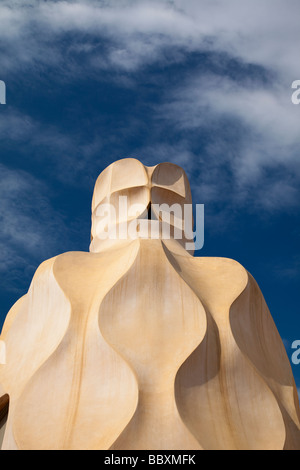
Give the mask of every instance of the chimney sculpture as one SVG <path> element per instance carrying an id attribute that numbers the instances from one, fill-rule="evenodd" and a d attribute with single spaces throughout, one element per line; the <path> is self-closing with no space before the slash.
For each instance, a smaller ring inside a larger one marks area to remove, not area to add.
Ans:
<path id="1" fill-rule="evenodd" d="M 186 249 L 187 240 L 174 235 L 185 223 L 179 212 L 172 214 L 172 206 L 183 209 L 191 203 L 191 192 L 185 172 L 176 165 L 167 162 L 148 168 L 137 160 L 129 158 L 114 162 L 99 175 L 95 186 L 92 205 L 92 239 L 89 252 L 68 252 L 43 262 L 36 271 L 27 294 L 14 305 L 7 316 L 0 339 L 5 346 L 5 363 L 0 364 L 0 419 L 2 423 L 2 449 L 17 450 L 117 449 L 184 450 L 300 449 L 299 402 L 292 372 L 283 344 L 261 292 L 253 277 L 237 262 L 230 259 L 194 257 L 192 251 Z M 147 231 L 152 223 L 156 226 L 150 237 Z M 130 224 L 131 236 L 126 231 Z"/>

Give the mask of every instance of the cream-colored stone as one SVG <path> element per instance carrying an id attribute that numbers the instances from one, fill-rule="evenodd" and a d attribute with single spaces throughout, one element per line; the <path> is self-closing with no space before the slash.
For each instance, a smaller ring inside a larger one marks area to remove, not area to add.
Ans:
<path id="1" fill-rule="evenodd" d="M 6 346 L 4 341 L 0 341 L 0 365 L 4 365 L 6 362 Z"/>
<path id="2" fill-rule="evenodd" d="M 183 240 L 147 237 L 142 233 L 135 239 L 102 240 L 99 225 L 99 206 L 108 203 L 117 206 L 119 195 L 128 196 L 129 207 L 139 202 L 141 210 L 130 219 L 147 220 L 149 204 L 191 204 L 191 193 L 185 172 L 176 165 L 165 163 L 152 167 L 146 167 L 136 159 L 125 159 L 108 166 L 97 179 L 92 202 L 92 238 L 89 253 L 69 252 L 46 261 L 37 269 L 27 294 L 16 303 L 7 316 L 1 336 L 6 352 L 6 364 L 0 364 L 0 407 L 3 411 L 9 395 L 9 411 L 7 423 L 2 419 L 3 449 L 147 449 L 151 450 L 218 449 L 300 449 L 299 402 L 292 372 L 283 344 L 261 292 L 251 275 L 238 262 L 224 258 L 197 258 L 186 252 Z M 115 226 L 128 221 L 128 213 L 118 212 Z M 179 222 L 170 218 L 170 226 Z"/>

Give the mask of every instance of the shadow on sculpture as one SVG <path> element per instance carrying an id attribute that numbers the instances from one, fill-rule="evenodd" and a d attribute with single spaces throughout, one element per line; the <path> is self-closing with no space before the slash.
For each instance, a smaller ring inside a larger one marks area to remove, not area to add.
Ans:
<path id="1" fill-rule="evenodd" d="M 176 239 L 174 232 L 185 225 L 180 216 L 169 213 L 167 208 L 175 204 L 177 208 L 191 203 L 190 187 L 184 171 L 176 165 L 165 163 L 148 168 L 136 159 L 124 159 L 114 163 L 103 171 L 96 182 L 92 204 L 92 232 L 90 252 L 69 252 L 46 261 L 37 269 L 27 294 L 11 308 L 0 336 L 6 347 L 6 363 L 0 365 L 0 406 L 3 418 L 9 407 L 7 423 L 2 421 L 3 449 L 131 449 L 166 450 L 179 449 L 300 449 L 299 401 L 290 365 L 282 342 L 259 287 L 249 273 L 238 262 L 224 258 L 196 258 L 186 248 L 187 238 Z M 129 221 L 135 237 L 123 236 Z M 120 205 L 120 198 L 126 198 L 126 211 Z M 154 224 L 155 229 L 150 238 L 148 229 Z M 165 210 L 168 216 L 165 223 L 162 216 Z M 162 213 L 156 207 L 163 204 Z M 168 227 L 170 236 L 164 236 Z"/>

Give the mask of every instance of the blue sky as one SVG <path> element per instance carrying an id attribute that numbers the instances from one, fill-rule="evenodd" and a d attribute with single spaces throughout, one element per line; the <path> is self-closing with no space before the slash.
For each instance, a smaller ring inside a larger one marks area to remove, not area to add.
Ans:
<path id="1" fill-rule="evenodd" d="M 12 304 L 26 292 L 37 266 L 45 259 L 67 251 L 88 251 L 90 236 L 90 211 L 93 186 L 98 175 L 107 165 L 120 158 L 136 157 L 149 166 L 168 160 L 184 167 L 190 180 L 194 204 L 205 204 L 205 247 L 196 255 L 230 257 L 242 263 L 258 281 L 290 357 L 292 341 L 300 339 L 300 301 L 299 297 L 300 265 L 299 185 L 300 181 L 300 106 L 292 104 L 292 82 L 300 78 L 299 49 L 300 41 L 299 0 L 178 0 L 152 1 L 114 0 L 110 1 L 76 0 L 72 1 L 2 0 L 0 4 L 0 79 L 6 82 L 6 105 L 0 105 L 0 325 Z M 300 366 L 292 365 L 297 385 L 300 390 Z"/>

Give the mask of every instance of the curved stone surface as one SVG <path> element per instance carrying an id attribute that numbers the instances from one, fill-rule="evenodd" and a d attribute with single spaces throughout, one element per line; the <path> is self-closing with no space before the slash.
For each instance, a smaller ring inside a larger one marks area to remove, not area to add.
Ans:
<path id="1" fill-rule="evenodd" d="M 249 273 L 238 262 L 224 258 L 193 258 L 177 240 L 144 238 L 117 240 L 105 245 L 97 235 L 97 207 L 107 200 L 114 202 L 117 194 L 129 194 L 133 203 L 139 198 L 145 208 L 154 201 L 184 204 L 191 200 L 187 177 L 181 168 L 167 163 L 148 169 L 135 159 L 126 159 L 109 166 L 97 180 L 92 204 L 93 218 L 93 233 L 90 253 L 76 252 L 65 253 L 45 262 L 38 268 L 27 294 L 18 301 L 8 314 L 0 339 L 5 342 L 6 362 L 0 365 L 0 412 L 9 395 L 9 409 L 2 449 L 106 449 L 193 450 L 230 449 L 300 449 L 299 401 L 290 365 L 282 342 L 259 287 Z M 137 217 L 146 217 L 146 212 L 142 211 Z"/>

